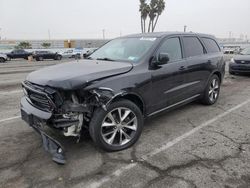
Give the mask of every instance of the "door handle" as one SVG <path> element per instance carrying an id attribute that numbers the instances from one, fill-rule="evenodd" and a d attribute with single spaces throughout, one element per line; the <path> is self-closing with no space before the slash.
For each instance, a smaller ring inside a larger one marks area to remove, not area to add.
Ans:
<path id="1" fill-rule="evenodd" d="M 183 70 L 185 70 L 185 66 L 182 66 L 178 69 L 182 71 Z"/>

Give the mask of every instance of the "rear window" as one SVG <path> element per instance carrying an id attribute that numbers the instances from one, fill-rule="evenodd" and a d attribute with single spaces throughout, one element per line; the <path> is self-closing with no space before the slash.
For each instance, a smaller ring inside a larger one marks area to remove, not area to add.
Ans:
<path id="1" fill-rule="evenodd" d="M 219 47 L 215 41 L 215 40 L 208 38 L 202 38 L 203 41 L 207 49 L 208 53 L 213 53 L 220 52 L 220 48 Z"/>
<path id="2" fill-rule="evenodd" d="M 199 39 L 196 37 L 183 37 L 184 48 L 185 50 L 186 57 L 191 57 L 203 55 L 205 52 L 205 50 Z"/>

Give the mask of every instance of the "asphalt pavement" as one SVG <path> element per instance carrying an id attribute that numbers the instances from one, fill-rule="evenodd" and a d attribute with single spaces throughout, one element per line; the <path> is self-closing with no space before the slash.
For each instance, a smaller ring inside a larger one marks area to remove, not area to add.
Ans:
<path id="1" fill-rule="evenodd" d="M 56 187 L 60 188 L 67 187 L 85 187 L 89 188 L 104 187 L 124 188 L 131 187 L 146 187 L 159 188 L 163 187 L 180 188 L 204 187 L 215 188 L 219 187 L 228 188 L 238 187 L 243 188 L 250 188 L 250 76 L 233 76 L 226 74 L 221 90 L 220 98 L 214 106 L 205 106 L 199 103 L 195 102 L 170 112 L 161 114 L 146 121 L 141 138 L 133 147 L 120 152 L 108 153 L 96 148 L 90 138 L 84 138 L 80 143 L 76 143 L 74 138 L 60 138 L 66 147 L 67 164 L 62 166 L 52 162 L 49 154 L 43 150 L 40 136 L 31 128 L 20 119 L 19 104 L 22 93 L 20 84 L 29 72 L 47 66 L 60 63 L 67 63 L 68 59 L 62 62 L 56 61 L 30 62 L 17 60 L 0 65 L 0 187 L 8 188 L 19 187 Z"/>

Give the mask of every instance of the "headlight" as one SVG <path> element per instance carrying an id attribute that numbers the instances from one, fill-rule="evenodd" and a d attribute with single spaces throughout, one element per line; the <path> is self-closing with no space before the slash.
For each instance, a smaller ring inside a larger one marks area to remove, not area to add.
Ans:
<path id="1" fill-rule="evenodd" d="M 231 58 L 230 62 L 232 63 L 236 63 L 235 62 L 234 58 Z"/>

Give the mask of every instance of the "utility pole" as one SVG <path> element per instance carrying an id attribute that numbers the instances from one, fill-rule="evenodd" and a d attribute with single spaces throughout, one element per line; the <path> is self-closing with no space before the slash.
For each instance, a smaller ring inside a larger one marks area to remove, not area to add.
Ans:
<path id="1" fill-rule="evenodd" d="M 187 27 L 188 26 L 184 25 L 184 32 L 186 32 Z"/>
<path id="2" fill-rule="evenodd" d="M 0 41 L 1 39 L 1 32 L 2 28 L 0 28 Z"/>
<path id="3" fill-rule="evenodd" d="M 102 30 L 103 38 L 105 41 L 105 29 Z"/>

